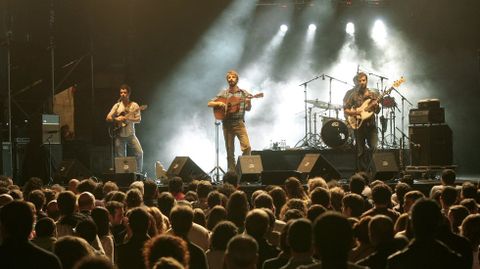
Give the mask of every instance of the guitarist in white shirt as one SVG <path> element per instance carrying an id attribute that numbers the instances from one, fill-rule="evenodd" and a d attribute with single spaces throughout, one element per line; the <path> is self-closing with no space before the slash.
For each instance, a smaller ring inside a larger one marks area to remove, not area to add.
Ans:
<path id="1" fill-rule="evenodd" d="M 356 148 L 356 165 L 357 171 L 363 171 L 373 173 L 372 168 L 372 156 L 377 147 L 378 139 L 377 129 L 375 119 L 375 114 L 378 114 L 380 110 L 377 100 L 378 92 L 367 88 L 368 78 L 366 74 L 361 72 L 354 77 L 355 87 L 346 93 L 343 101 L 344 113 L 349 120 L 350 126 L 354 129 Z M 356 124 L 355 119 L 360 117 L 361 113 L 359 109 L 368 99 L 369 101 L 368 107 L 370 111 L 374 112 L 372 116 Z"/>
<path id="2" fill-rule="evenodd" d="M 137 163 L 137 172 L 141 174 L 143 165 L 143 151 L 140 143 L 135 134 L 135 124 L 141 121 L 141 111 L 142 109 L 136 102 L 130 101 L 131 88 L 128 85 L 124 84 L 120 86 L 120 97 L 118 102 L 114 104 L 111 110 L 106 117 L 106 121 L 115 123 L 114 131 L 115 135 L 115 157 L 125 157 L 127 153 L 127 147 L 133 150 Z"/>

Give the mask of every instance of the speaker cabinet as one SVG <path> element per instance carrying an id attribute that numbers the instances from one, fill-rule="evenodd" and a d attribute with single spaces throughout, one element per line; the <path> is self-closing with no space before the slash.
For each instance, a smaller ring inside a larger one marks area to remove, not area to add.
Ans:
<path id="1" fill-rule="evenodd" d="M 424 166 L 447 165 L 452 165 L 453 157 L 453 144 L 452 131 L 447 124 L 442 124 L 440 125 L 428 125 L 414 126 L 416 125 L 409 126 L 409 134 L 410 140 L 413 144 L 411 146 L 411 166 Z"/>
<path id="2" fill-rule="evenodd" d="M 62 161 L 58 167 L 57 171 L 54 176 L 55 183 L 63 184 L 67 184 L 69 180 L 73 178 L 82 179 L 92 176 L 92 174 L 82 163 L 75 159 L 68 159 Z"/>
<path id="3" fill-rule="evenodd" d="M 294 177 L 300 179 L 302 178 L 302 174 L 298 171 L 292 170 L 274 170 L 270 171 L 262 171 L 261 176 L 262 185 L 266 186 L 271 185 L 279 185 L 283 186 L 285 182 L 285 180 L 289 178 L 290 177 Z"/>
<path id="4" fill-rule="evenodd" d="M 389 180 L 393 178 L 398 175 L 399 171 L 399 167 L 395 152 L 392 151 L 373 153 L 374 171 L 375 172 L 374 179 L 377 180 Z"/>
<path id="5" fill-rule="evenodd" d="M 301 173 L 304 175 L 304 179 L 312 178 L 319 176 L 323 178 L 327 181 L 334 179 L 341 179 L 341 176 L 338 170 L 327 160 L 320 154 L 305 154 L 302 160 L 297 169 Z"/>
<path id="6" fill-rule="evenodd" d="M 115 157 L 115 173 L 135 173 L 137 170 L 137 165 L 136 158 L 134 157 Z"/>
<path id="7" fill-rule="evenodd" d="M 237 173 L 241 182 L 253 182 L 258 181 L 263 170 L 262 158 L 258 155 L 252 155 L 250 156 L 239 156 L 236 167 Z"/>
<path id="8" fill-rule="evenodd" d="M 115 182 L 120 188 L 126 190 L 130 185 L 132 183 L 135 181 L 143 180 L 142 174 L 136 173 L 105 173 L 101 176 L 104 182 L 111 181 Z"/>
<path id="9" fill-rule="evenodd" d="M 189 183 L 194 179 L 205 180 L 209 180 L 208 176 L 190 157 L 182 156 L 177 156 L 173 161 L 169 167 L 167 171 L 167 176 L 170 178 L 176 176 L 182 177 L 183 182 Z"/>

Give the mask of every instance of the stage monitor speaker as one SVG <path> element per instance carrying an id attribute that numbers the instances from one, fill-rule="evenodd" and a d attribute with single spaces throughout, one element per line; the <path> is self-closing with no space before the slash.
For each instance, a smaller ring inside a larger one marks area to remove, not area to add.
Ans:
<path id="1" fill-rule="evenodd" d="M 373 154 L 374 170 L 375 171 L 374 180 L 388 180 L 392 179 L 399 174 L 399 167 L 395 153 L 391 151 L 385 152 L 378 152 Z"/>
<path id="2" fill-rule="evenodd" d="M 452 165 L 453 159 L 453 152 L 452 131 L 447 124 L 442 124 L 438 125 L 422 125 L 418 126 L 414 125 L 409 127 L 409 135 L 411 143 L 411 166 L 425 166 L 448 165 Z"/>
<path id="3" fill-rule="evenodd" d="M 301 179 L 302 175 L 299 171 L 291 170 L 273 170 L 269 171 L 262 171 L 261 176 L 262 185 L 266 186 L 271 185 L 279 185 L 283 186 L 285 182 L 285 180 L 289 178 L 290 177 L 294 177 L 300 179 Z"/>
<path id="4" fill-rule="evenodd" d="M 137 170 L 137 165 L 136 158 L 134 157 L 115 157 L 115 173 L 119 174 L 122 173 L 135 173 Z"/>
<path id="5" fill-rule="evenodd" d="M 258 155 L 251 155 L 249 156 L 239 156 L 238 159 L 236 168 L 238 176 L 241 182 L 255 182 L 260 180 L 260 176 L 263 170 L 262 158 Z"/>
<path id="6" fill-rule="evenodd" d="M 321 154 L 317 153 L 318 154 L 305 154 L 297 169 L 301 173 L 304 175 L 303 178 L 304 180 L 315 177 L 319 176 L 323 178 L 327 181 L 334 179 L 338 180 L 342 178 L 339 172 L 329 161 L 324 158 Z"/>
<path id="7" fill-rule="evenodd" d="M 104 182 L 111 181 L 115 182 L 119 187 L 123 189 L 127 189 L 134 181 L 138 181 L 143 179 L 143 178 L 142 174 L 136 173 L 105 173 L 101 176 Z"/>
<path id="8" fill-rule="evenodd" d="M 57 171 L 54 176 L 54 182 L 60 184 L 67 184 L 70 179 L 75 178 L 80 180 L 92 176 L 92 174 L 89 169 L 85 167 L 82 163 L 75 159 L 66 159 L 61 162 L 57 169 Z"/>
<path id="9" fill-rule="evenodd" d="M 51 114 L 42 114 L 42 143 L 45 144 L 61 144 L 60 123 L 60 119 L 59 115 Z"/>
<path id="10" fill-rule="evenodd" d="M 188 183 L 194 179 L 203 180 L 209 180 L 208 176 L 190 157 L 182 156 L 177 156 L 172 162 L 167 171 L 167 176 L 170 178 L 176 176 L 182 177 L 183 182 Z"/>

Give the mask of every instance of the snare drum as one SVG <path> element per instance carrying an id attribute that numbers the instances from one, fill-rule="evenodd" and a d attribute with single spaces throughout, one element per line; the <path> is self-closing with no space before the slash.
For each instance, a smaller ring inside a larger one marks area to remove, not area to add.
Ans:
<path id="1" fill-rule="evenodd" d="M 324 143 L 331 148 L 335 148 L 340 147 L 346 144 L 349 139 L 350 135 L 349 130 L 347 126 L 343 121 L 336 119 L 331 119 L 324 122 L 321 131 L 321 137 Z"/>

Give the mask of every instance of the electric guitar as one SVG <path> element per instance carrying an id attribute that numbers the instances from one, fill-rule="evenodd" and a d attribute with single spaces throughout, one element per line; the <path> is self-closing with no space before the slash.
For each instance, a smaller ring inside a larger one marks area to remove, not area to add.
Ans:
<path id="1" fill-rule="evenodd" d="M 245 101 L 250 100 L 256 98 L 260 98 L 264 97 L 264 93 L 260 93 L 253 95 L 249 95 L 243 98 L 237 97 L 224 98 L 224 97 L 217 98 L 216 102 L 221 102 L 225 104 L 225 107 L 221 106 L 216 106 L 213 108 L 214 116 L 216 120 L 223 120 L 229 113 L 233 113 L 238 112 L 240 108 L 240 104 Z"/>
<path id="2" fill-rule="evenodd" d="M 352 129 L 356 129 L 360 128 L 363 122 L 373 116 L 375 107 L 373 104 L 373 100 L 375 100 L 378 104 L 380 100 L 386 96 L 386 95 L 390 94 L 393 89 L 399 86 L 404 82 L 405 82 L 405 78 L 402 76 L 399 80 L 395 81 L 391 87 L 379 95 L 376 99 L 368 99 L 363 102 L 361 106 L 356 108 L 351 107 L 361 114 L 354 116 L 348 116 L 347 121 L 349 125 Z"/>
<path id="3" fill-rule="evenodd" d="M 126 120 L 120 122 L 114 121 L 114 123 L 112 127 L 111 128 L 111 133 L 115 135 L 116 134 L 123 128 L 126 126 L 127 126 L 127 124 Z M 137 113 L 138 111 L 142 111 L 147 109 L 148 107 L 148 105 L 142 105 L 138 107 L 138 108 L 128 112 L 124 111 L 116 115 L 115 114 L 115 118 L 121 116 L 126 116 L 124 117 Z"/>

